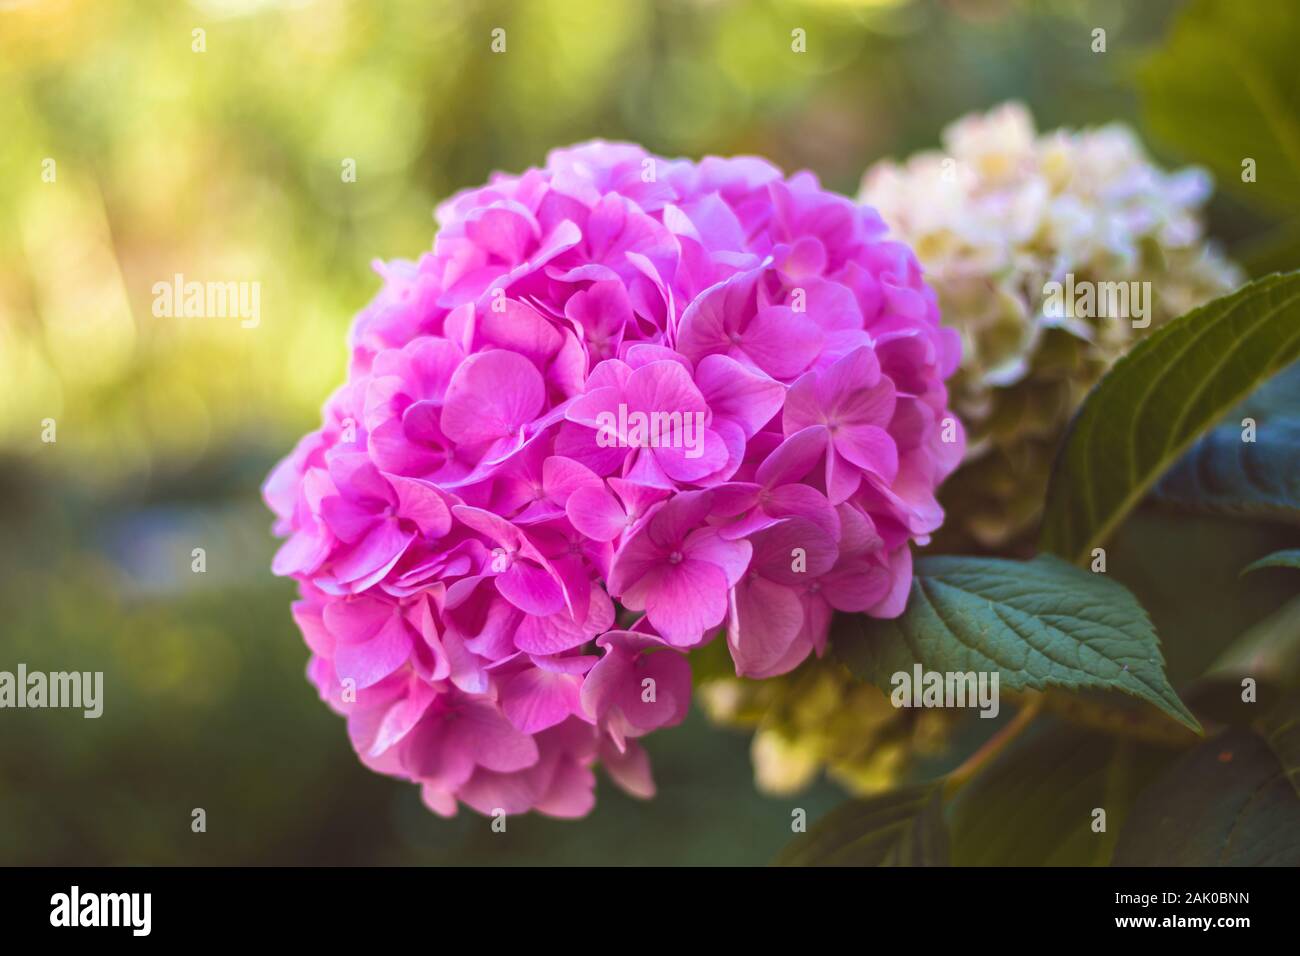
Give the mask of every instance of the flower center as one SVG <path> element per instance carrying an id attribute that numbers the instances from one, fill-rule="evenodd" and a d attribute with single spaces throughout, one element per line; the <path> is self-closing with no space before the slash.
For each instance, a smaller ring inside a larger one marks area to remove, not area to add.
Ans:
<path id="1" fill-rule="evenodd" d="M 676 565 L 681 563 L 683 559 L 683 554 L 679 551 L 672 551 L 668 557 L 668 562 L 673 565 Z"/>

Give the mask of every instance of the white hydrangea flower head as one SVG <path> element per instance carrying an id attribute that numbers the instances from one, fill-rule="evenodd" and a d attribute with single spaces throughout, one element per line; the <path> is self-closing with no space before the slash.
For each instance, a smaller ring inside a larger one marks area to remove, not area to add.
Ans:
<path id="1" fill-rule="evenodd" d="M 1003 547 L 1033 529 L 1057 440 L 1089 388 L 1141 335 L 1240 284 L 1240 271 L 1204 240 L 1201 211 L 1213 188 L 1207 173 L 1191 168 L 1167 173 L 1153 163 L 1133 131 L 1123 125 L 1037 134 L 1032 116 L 1022 104 L 1010 103 L 957 120 L 942 133 L 943 150 L 922 152 L 903 162 L 881 161 L 866 171 L 860 199 L 878 210 L 890 227 L 914 248 L 940 298 L 945 322 L 959 329 L 963 340 L 962 368 L 951 385 L 954 406 L 970 429 L 967 462 L 948 482 L 949 522 L 986 547 Z M 1047 284 L 1068 282 L 1081 289 L 1105 283 L 1150 283 L 1147 319 L 1088 314 L 1098 309 L 1053 308 Z"/>

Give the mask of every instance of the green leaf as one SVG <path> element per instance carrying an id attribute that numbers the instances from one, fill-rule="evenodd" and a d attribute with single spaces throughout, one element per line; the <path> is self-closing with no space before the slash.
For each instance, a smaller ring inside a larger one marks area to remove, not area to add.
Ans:
<path id="1" fill-rule="evenodd" d="M 1277 551 L 1248 565 L 1242 572 L 1243 575 L 1258 569 L 1273 567 L 1283 567 L 1300 569 L 1300 549 L 1286 549 Z"/>
<path id="2" fill-rule="evenodd" d="M 1179 751 L 1108 736 L 1044 717 L 965 785 L 950 802 L 949 826 L 954 866 L 1085 866 L 1108 864 L 1125 817 L 1141 789 L 1155 779 Z M 1107 831 L 1099 833 L 1092 830 L 1094 808 L 1105 808 Z"/>
<path id="3" fill-rule="evenodd" d="M 1261 5 L 1230 0 L 1201 0 L 1188 6 L 1178 17 L 1166 41 L 1142 63 L 1138 77 L 1147 123 L 1154 136 L 1210 168 L 1218 182 L 1270 213 L 1300 210 L 1300 124 L 1294 106 L 1300 99 L 1300 74 L 1295 61 L 1295 37 L 1300 34 L 1300 6 L 1290 3 Z M 1242 161 L 1248 157 L 1256 161 L 1256 182 L 1242 182 Z"/>
<path id="4" fill-rule="evenodd" d="M 1235 408 L 1231 411 L 1225 424 L 1240 423 L 1241 418 L 1250 417 L 1262 423 L 1293 419 L 1300 413 L 1300 362 L 1294 362 L 1278 372 L 1252 392 Z"/>
<path id="5" fill-rule="evenodd" d="M 1152 703 L 1174 719 L 1199 732 L 1200 726 L 1167 682 L 1157 638 L 1146 613 L 1126 589 L 1103 575 L 1084 571 L 1048 555 L 1024 562 L 992 558 L 937 556 L 917 560 L 911 593 L 904 615 L 890 621 L 857 615 L 838 615 L 831 641 L 837 655 L 857 674 L 890 692 L 893 674 L 912 671 L 918 661 L 927 672 L 998 671 L 1000 688 L 1042 690 L 1050 687 L 1116 689 Z"/>
<path id="6" fill-rule="evenodd" d="M 1262 735 L 1278 760 L 1286 777 L 1300 797 L 1300 696 L 1292 696 L 1282 701 L 1260 722 Z"/>
<path id="7" fill-rule="evenodd" d="M 1159 502 L 1185 509 L 1198 510 L 1255 518 L 1300 522 L 1300 417 L 1258 424 L 1255 442 L 1243 442 L 1241 425 L 1220 426 L 1204 436 L 1156 485 L 1154 493 Z"/>
<path id="8" fill-rule="evenodd" d="M 1069 427 L 1049 484 L 1040 540 L 1042 549 L 1080 563 L 1102 544 L 1156 481 L 1198 437 L 1268 377 L 1300 357 L 1300 272 L 1259 279 L 1164 326 L 1122 358 L 1091 392 Z"/>
<path id="9" fill-rule="evenodd" d="M 1296 544 L 1295 529 L 1274 523 L 1249 521 L 1214 513 L 1176 513 L 1152 505 L 1150 499 L 1130 515 L 1107 547 L 1107 575 L 1130 590 L 1148 614 L 1162 640 L 1166 676 L 1199 717 L 1202 712 L 1189 702 L 1183 688 L 1199 677 L 1238 637 L 1292 599 L 1298 593 L 1294 576 L 1280 572 L 1241 576 L 1241 568 L 1262 555 Z"/>
<path id="10" fill-rule="evenodd" d="M 1239 680 L 1245 677 L 1278 682 L 1286 686 L 1296 685 L 1300 680 L 1300 596 L 1246 630 L 1206 669 L 1206 678 Z"/>
<path id="11" fill-rule="evenodd" d="M 948 863 L 947 835 L 943 819 L 940 785 L 927 783 L 845 803 L 822 818 L 806 834 L 796 835 L 773 863 L 780 866 L 940 866 Z"/>
<path id="12" fill-rule="evenodd" d="M 1132 866 L 1300 866 L 1300 800 L 1276 754 L 1259 734 L 1236 726 L 1189 752 L 1140 795 L 1121 831 L 1113 860 L 1115 865 Z"/>
<path id="13" fill-rule="evenodd" d="M 1269 379 L 1226 415 L 1220 424 L 1196 442 L 1177 464 L 1159 480 L 1153 491 L 1153 502 L 1187 510 L 1296 521 L 1300 516 L 1300 362 L 1295 362 Z M 1254 442 L 1243 441 L 1246 419 L 1254 423 Z"/>

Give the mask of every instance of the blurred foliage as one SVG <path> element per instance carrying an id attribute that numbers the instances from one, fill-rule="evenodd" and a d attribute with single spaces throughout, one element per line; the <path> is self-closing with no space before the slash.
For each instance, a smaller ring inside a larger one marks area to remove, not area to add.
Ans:
<path id="1" fill-rule="evenodd" d="M 293 588 L 266 572 L 272 548 L 256 490 L 269 465 L 316 421 L 318 406 L 344 374 L 346 325 L 377 287 L 372 259 L 418 256 L 433 239 L 432 207 L 454 190 L 543 161 L 547 149 L 590 137 L 635 140 L 665 155 L 762 153 L 788 169 L 813 168 L 829 186 L 851 194 L 869 161 L 927 146 L 950 119 L 1013 97 L 1026 100 L 1044 127 L 1136 119 L 1137 103 L 1126 70 L 1159 41 L 1180 3 L 1064 0 L 619 0 L 407 0 L 0 0 L 0 519 L 0 668 L 104 670 L 107 704 L 99 721 L 68 711 L 0 713 L 0 863 L 742 863 L 767 861 L 788 838 L 793 801 L 764 798 L 754 791 L 745 737 L 708 728 L 700 717 L 648 740 L 661 793 L 643 804 L 601 785 L 596 812 L 581 824 L 520 817 L 500 839 L 474 814 L 443 822 L 421 808 L 416 789 L 366 772 L 351 753 L 342 724 L 316 698 L 301 673 L 307 657 L 287 612 Z M 262 320 L 155 318 L 152 286 L 179 273 L 191 280 L 260 282 Z M 1254 234 L 1257 213 L 1229 202 L 1215 207 L 1211 231 L 1233 239 Z M 825 784 L 797 798 L 813 820 L 837 800 Z M 190 573 L 190 550 L 207 548 L 207 574 Z M 207 809 L 208 833 L 190 833 L 191 808 Z M 1108 30 L 1108 53 L 1090 52 L 1091 30 Z M 507 53 L 492 54 L 490 32 L 507 29 Z M 793 29 L 807 30 L 807 54 L 791 53 Z M 44 418 L 57 420 L 57 443 L 40 441 Z M 356 160 L 356 183 L 340 176 L 344 160 Z M 194 29 L 204 30 L 205 52 L 193 52 Z M 1274 587 L 1265 575 L 1241 588 Z"/>
<path id="2" fill-rule="evenodd" d="M 1145 116 L 1154 139 L 1178 151 L 1181 157 L 1207 166 L 1227 194 L 1220 202 L 1227 208 L 1240 203 L 1254 212 L 1239 211 L 1228 219 L 1243 231 L 1234 249 L 1237 259 L 1256 276 L 1293 268 L 1300 257 L 1300 122 L 1295 107 L 1300 98 L 1300 72 L 1295 69 L 1294 50 L 1300 27 L 1300 7 L 1294 4 L 1251 5 L 1222 0 L 1193 0 L 1174 22 L 1166 42 L 1143 59 L 1137 71 Z M 1224 237 L 1236 241 L 1237 233 Z"/>
<path id="3" fill-rule="evenodd" d="M 1300 213 L 1300 120 L 1294 108 L 1300 97 L 1300 72 L 1294 68 L 1295 37 L 1300 33 L 1300 7 L 1290 3 L 1268 7 L 1266 17 L 1261 7 L 1218 0 L 1195 0 L 1175 23 L 1166 44 L 1142 64 L 1139 74 L 1145 100 L 1145 110 L 1153 135 L 1175 146 L 1185 155 L 1207 165 L 1225 188 L 1268 211 L 1282 205 L 1290 216 Z M 1243 166 L 1251 159 L 1255 167 L 1249 176 Z"/>
<path id="4" fill-rule="evenodd" d="M 10 0 L 0 6 L 0 161 L 7 172 L 0 193 L 0 373 L 11 398 L 0 411 L 0 442 L 32 457 L 42 418 L 60 421 L 59 454 L 96 465 L 80 477 L 105 482 L 187 462 L 233 442 L 280 450 L 314 420 L 316 408 L 342 376 L 346 323 L 376 287 L 372 259 L 416 256 L 431 244 L 433 205 L 453 191 L 482 181 L 494 169 L 518 170 L 542 161 L 548 148 L 591 137 L 632 139 L 665 154 L 760 153 L 790 169 L 811 167 L 831 186 L 851 193 L 869 160 L 927 145 L 952 117 L 1012 97 L 1026 98 L 1045 126 L 1131 118 L 1135 108 L 1115 67 L 1158 36 L 1169 3 L 860 0 L 856 2 L 569 0 L 404 2 L 231 0 Z M 262 322 L 250 330 L 231 319 L 158 319 L 151 312 L 153 285 L 180 273 L 190 280 L 261 282 Z M 1109 53 L 1089 51 L 1091 25 L 1108 27 Z M 491 30 L 506 29 L 506 53 L 491 53 Z M 807 31 L 807 53 L 791 53 L 793 29 Z M 356 162 L 356 182 L 342 181 L 345 159 Z M 43 181 L 44 160 L 54 159 L 55 182 Z M 202 29 L 205 52 L 194 52 L 192 31 Z"/>

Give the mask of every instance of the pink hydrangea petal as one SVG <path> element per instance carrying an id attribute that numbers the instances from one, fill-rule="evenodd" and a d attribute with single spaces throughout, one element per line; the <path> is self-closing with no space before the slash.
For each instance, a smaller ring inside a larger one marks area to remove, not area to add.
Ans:
<path id="1" fill-rule="evenodd" d="M 880 427 L 872 425 L 843 426 L 832 434 L 836 452 L 853 465 L 880 476 L 887 482 L 892 481 L 897 475 L 899 463 L 897 446 L 888 431 Z"/>
<path id="2" fill-rule="evenodd" d="M 339 496 L 330 496 L 321 502 L 321 517 L 324 523 L 339 540 L 350 544 L 361 540 L 374 526 L 379 516 L 374 508 Z"/>
<path id="3" fill-rule="evenodd" d="M 648 515 L 654 505 L 664 500 L 668 495 L 660 488 L 644 486 L 615 477 L 609 479 L 609 485 L 623 502 L 626 513 L 631 521 L 637 521 Z"/>
<path id="4" fill-rule="evenodd" d="M 458 806 L 454 793 L 440 788 L 434 784 L 424 783 L 421 787 L 421 799 L 425 806 L 438 815 L 445 818 L 455 817 Z"/>
<path id="5" fill-rule="evenodd" d="M 565 509 L 567 517 L 577 531 L 589 538 L 599 541 L 613 541 L 627 528 L 627 515 L 614 496 L 603 484 L 596 486 L 580 487 L 569 496 Z"/>
<path id="6" fill-rule="evenodd" d="M 798 284 L 804 289 L 807 315 L 813 318 L 821 328 L 828 332 L 843 331 L 861 331 L 864 327 L 863 312 L 852 289 L 839 283 L 819 278 L 805 278 Z M 855 268 L 859 268 L 855 262 L 850 264 Z"/>
<path id="7" fill-rule="evenodd" d="M 524 733 L 533 734 L 556 725 L 581 710 L 579 681 L 569 675 L 551 672 L 538 668 L 530 668 L 511 677 L 502 687 L 500 701 L 504 714 L 518 730 Z"/>
<path id="8" fill-rule="evenodd" d="M 647 414 L 656 412 L 685 414 L 695 412 L 706 413 L 708 408 L 700 392 L 687 369 L 677 362 L 657 360 L 634 370 L 628 380 L 624 391 L 629 412 L 641 412 Z"/>
<path id="9" fill-rule="evenodd" d="M 329 474 L 335 486 L 344 497 L 360 505 L 378 508 L 395 503 L 395 499 L 390 487 L 377 468 L 364 453 L 349 452 L 335 455 L 329 462 Z"/>
<path id="10" fill-rule="evenodd" d="M 458 708 L 448 734 L 448 746 L 464 749 L 472 755 L 477 765 L 489 770 L 503 773 L 521 770 L 534 764 L 539 758 L 538 746 L 530 735 L 516 729 L 496 707 L 486 702 L 467 702 Z"/>
<path id="11" fill-rule="evenodd" d="M 784 433 L 787 437 L 813 426 L 826 426 L 827 416 L 817 394 L 818 372 L 810 371 L 799 378 L 788 389 L 782 411 L 782 425 Z"/>
<path id="12" fill-rule="evenodd" d="M 754 309 L 755 290 L 762 273 L 761 267 L 733 275 L 704 291 L 693 299 L 683 313 L 677 336 L 677 348 L 692 361 L 697 361 L 707 355 L 727 351 L 731 345 L 731 336 Z"/>
<path id="13" fill-rule="evenodd" d="M 821 528 L 809 520 L 797 516 L 780 520 L 770 527 L 754 535 L 750 542 L 754 550 L 751 568 L 764 578 L 793 587 L 802 586 L 830 571 L 838 557 L 836 542 Z"/>
<path id="14" fill-rule="evenodd" d="M 589 341 L 595 336 L 600 336 L 603 340 L 611 341 L 615 349 L 632 316 L 631 304 L 625 287 L 618 280 L 593 282 L 589 287 L 574 294 L 565 302 L 565 315 L 573 321 Z"/>
<path id="15" fill-rule="evenodd" d="M 563 589 L 554 575 L 535 565 L 522 561 L 515 561 L 511 567 L 497 577 L 497 588 L 503 597 L 526 614 L 541 616 L 554 614 L 564 609 L 565 601 Z"/>
<path id="16" fill-rule="evenodd" d="M 821 329 L 803 313 L 799 313 L 786 306 L 769 306 L 758 311 L 754 318 L 747 326 L 739 342 L 739 348 L 753 364 L 775 378 L 788 379 L 798 375 L 809 367 L 822 351 L 822 337 Z"/>
<path id="17" fill-rule="evenodd" d="M 457 721 L 447 719 L 447 714 L 430 709 L 403 742 L 401 746 L 405 764 L 411 775 L 430 785 L 453 791 L 466 783 L 474 773 L 475 763 L 473 749 L 454 740 L 452 734 Z"/>
<path id="18" fill-rule="evenodd" d="M 632 655 L 621 648 L 614 647 L 606 650 L 605 654 L 590 670 L 580 690 L 580 703 L 585 713 L 590 719 L 599 720 L 616 704 L 624 684 L 635 673 Z"/>
<path id="19" fill-rule="evenodd" d="M 887 597 L 893 584 L 894 575 L 887 565 L 877 560 L 865 558 L 851 558 L 840 562 L 834 569 L 824 575 L 818 582 L 821 595 L 835 609 L 850 613 L 862 613 L 873 607 Z"/>
<path id="20" fill-rule="evenodd" d="M 490 306 L 483 311 L 478 321 L 478 330 L 488 344 L 529 358 L 538 362 L 548 359 L 560 350 L 563 339 L 558 329 L 528 304 L 512 299 L 503 299 L 503 307 L 499 310 L 494 306 Z"/>
<path id="21" fill-rule="evenodd" d="M 685 483 L 694 482 L 713 474 L 726 465 L 730 458 L 728 448 L 721 434 L 713 429 L 702 428 L 692 435 L 689 444 L 658 447 L 653 450 L 654 458 L 666 475 L 678 482 Z"/>
<path id="22" fill-rule="evenodd" d="M 912 560 L 911 551 L 906 545 L 887 555 L 891 577 L 890 589 L 879 602 L 866 610 L 870 616 L 882 618 L 893 618 L 902 614 L 906 606 L 912 583 Z"/>
<path id="23" fill-rule="evenodd" d="M 331 548 L 331 543 L 328 537 L 317 528 L 305 528 L 297 531 L 277 550 L 272 563 L 272 572 L 278 575 L 310 574 L 319 568 L 329 555 Z"/>
<path id="24" fill-rule="evenodd" d="M 644 605 L 649 620 L 669 643 L 679 647 L 687 647 L 701 642 L 707 631 L 721 624 L 726 615 L 728 580 L 722 569 L 710 563 L 694 560 L 683 560 L 679 565 L 661 567 L 638 584 L 645 589 Z"/>
<path id="25" fill-rule="evenodd" d="M 457 797 L 469 807 L 486 816 L 494 816 L 503 812 L 508 815 L 524 813 L 533 807 L 540 796 L 538 784 L 532 774 L 512 773 L 498 773 L 480 769 L 457 790 Z"/>
<path id="26" fill-rule="evenodd" d="M 881 381 L 881 370 L 874 349 L 864 347 L 855 350 L 837 361 L 817 378 L 817 397 L 822 406 L 828 409 L 845 409 L 845 405 L 862 400 L 855 397 L 865 394 L 869 399 Z M 863 420 L 874 421 L 876 416 L 869 416 Z"/>
<path id="27" fill-rule="evenodd" d="M 587 487 L 603 488 L 603 483 L 597 475 L 584 465 L 571 459 L 560 456 L 551 456 L 544 460 L 542 474 L 544 487 L 548 496 L 563 505 L 571 494 L 580 489 Z"/>
<path id="28" fill-rule="evenodd" d="M 666 492 L 670 492 L 676 488 L 676 483 L 662 468 L 658 457 L 653 449 L 641 449 L 632 452 L 624 463 L 623 474 L 626 479 L 638 484 L 662 489 Z"/>
<path id="29" fill-rule="evenodd" d="M 742 580 L 732 592 L 730 622 L 727 639 L 738 676 L 758 678 L 776 676 L 782 664 L 788 660 L 788 652 L 798 638 L 803 625 L 803 608 L 795 589 L 753 575 Z"/>
<path id="30" fill-rule="evenodd" d="M 400 615 L 395 613 L 385 623 L 373 637 L 359 642 L 341 642 L 337 645 L 334 662 L 340 680 L 352 679 L 358 689 L 369 687 L 393 673 L 409 659 L 413 644 L 411 635 Z"/>
<path id="31" fill-rule="evenodd" d="M 745 369 L 733 359 L 722 355 L 711 355 L 704 358 L 697 368 L 696 379 L 701 392 L 715 415 L 736 422 L 744 431 L 746 439 L 751 437 L 780 411 L 787 390 L 780 383 Z"/>
<path id="32" fill-rule="evenodd" d="M 821 459 L 829 439 L 829 433 L 824 425 L 817 424 L 802 429 L 790 435 L 763 460 L 756 473 L 756 479 L 765 486 L 772 487 L 798 481 L 807 476 Z"/>
<path id="33" fill-rule="evenodd" d="M 544 793 L 537 797 L 533 807 L 540 813 L 562 819 L 575 819 L 587 815 L 595 805 L 594 775 L 588 766 L 572 758 L 567 758 L 560 761 Z"/>
<path id="34" fill-rule="evenodd" d="M 295 601 L 292 606 L 292 614 L 304 638 L 305 642 L 314 654 L 333 658 L 336 641 L 335 636 L 325 627 L 321 608 L 306 601 Z"/>
<path id="35" fill-rule="evenodd" d="M 685 719 L 689 706 L 691 691 L 691 671 L 685 655 L 671 649 L 661 649 L 638 655 L 638 665 L 632 675 L 632 679 L 622 687 L 620 706 L 628 722 L 643 732 L 675 725 Z"/>
<path id="36" fill-rule="evenodd" d="M 322 623 L 335 640 L 353 642 L 367 640 L 379 631 L 396 612 L 396 604 L 369 596 L 361 596 L 353 599 L 327 602 L 320 613 Z"/>
<path id="37" fill-rule="evenodd" d="M 619 388 L 611 386 L 590 389 L 571 403 L 566 410 L 566 416 L 569 421 L 592 428 L 604 429 L 608 439 L 617 439 L 622 445 L 627 443 L 626 435 L 619 426 L 622 420 L 619 415 L 619 407 L 622 402 L 623 394 Z M 604 421 L 604 416 L 612 416 L 608 422 Z"/>
<path id="38" fill-rule="evenodd" d="M 818 527 L 831 541 L 839 542 L 842 534 L 840 516 L 827 497 L 821 491 L 804 484 L 786 484 L 772 490 L 765 496 L 763 507 L 765 512 L 776 517 L 798 517 L 806 519 Z"/>
<path id="39" fill-rule="evenodd" d="M 460 634 L 453 629 L 448 629 L 442 636 L 441 640 L 448 659 L 449 667 L 449 678 L 455 686 L 466 693 L 479 694 L 487 692 L 489 685 L 487 673 L 478 656 L 469 650 Z"/>
<path id="40" fill-rule="evenodd" d="M 465 443 L 483 442 L 513 436 L 542 409 L 545 396 L 545 386 L 540 372 L 528 359 L 514 352 L 494 349 L 470 356 L 457 370 L 449 386 L 440 421 L 442 431 L 453 441 Z"/>
<path id="41" fill-rule="evenodd" d="M 682 544 L 681 553 L 691 561 L 698 561 L 710 564 L 721 570 L 728 587 L 733 586 L 749 566 L 753 551 L 751 542 L 744 540 L 727 540 L 714 528 L 699 528 L 689 534 Z"/>
<path id="42" fill-rule="evenodd" d="M 419 681 L 411 683 L 408 692 L 385 711 L 369 750 L 370 756 L 377 757 L 400 742 L 418 723 L 436 695 L 431 686 Z"/>
<path id="43" fill-rule="evenodd" d="M 600 754 L 601 764 L 612 780 L 623 790 L 633 796 L 643 799 L 649 799 L 655 795 L 656 789 L 651 772 L 648 754 L 636 741 L 627 741 L 625 749 L 621 751 L 606 739 L 601 745 Z"/>
<path id="44" fill-rule="evenodd" d="M 402 419 L 390 419 L 371 430 L 368 435 L 368 452 L 378 467 L 387 473 L 401 475 L 423 475 L 439 467 L 444 457 L 441 450 L 424 446 L 412 440 Z"/>
<path id="45" fill-rule="evenodd" d="M 518 262 L 526 254 L 526 250 L 538 240 L 541 228 L 526 209 L 514 203 L 503 202 L 475 212 L 466 224 L 466 233 L 476 244 L 492 254 L 508 262 Z"/>
<path id="46" fill-rule="evenodd" d="M 680 546 L 689 534 L 703 526 L 713 507 L 714 497 L 707 491 L 681 493 L 672 497 L 654 513 L 647 525 L 647 534 L 650 541 L 661 550 L 670 551 Z"/>
<path id="47" fill-rule="evenodd" d="M 430 482 L 397 476 L 388 476 L 398 498 L 398 512 L 401 517 L 413 522 L 422 535 L 435 538 L 445 536 L 451 528 L 451 514 L 442 493 Z"/>
<path id="48" fill-rule="evenodd" d="M 414 533 L 402 531 L 398 521 L 393 519 L 375 522 L 363 538 L 335 562 L 333 568 L 336 578 L 342 582 L 367 582 L 357 584 L 358 588 L 363 588 L 383 577 L 396 563 L 414 538 Z"/>

